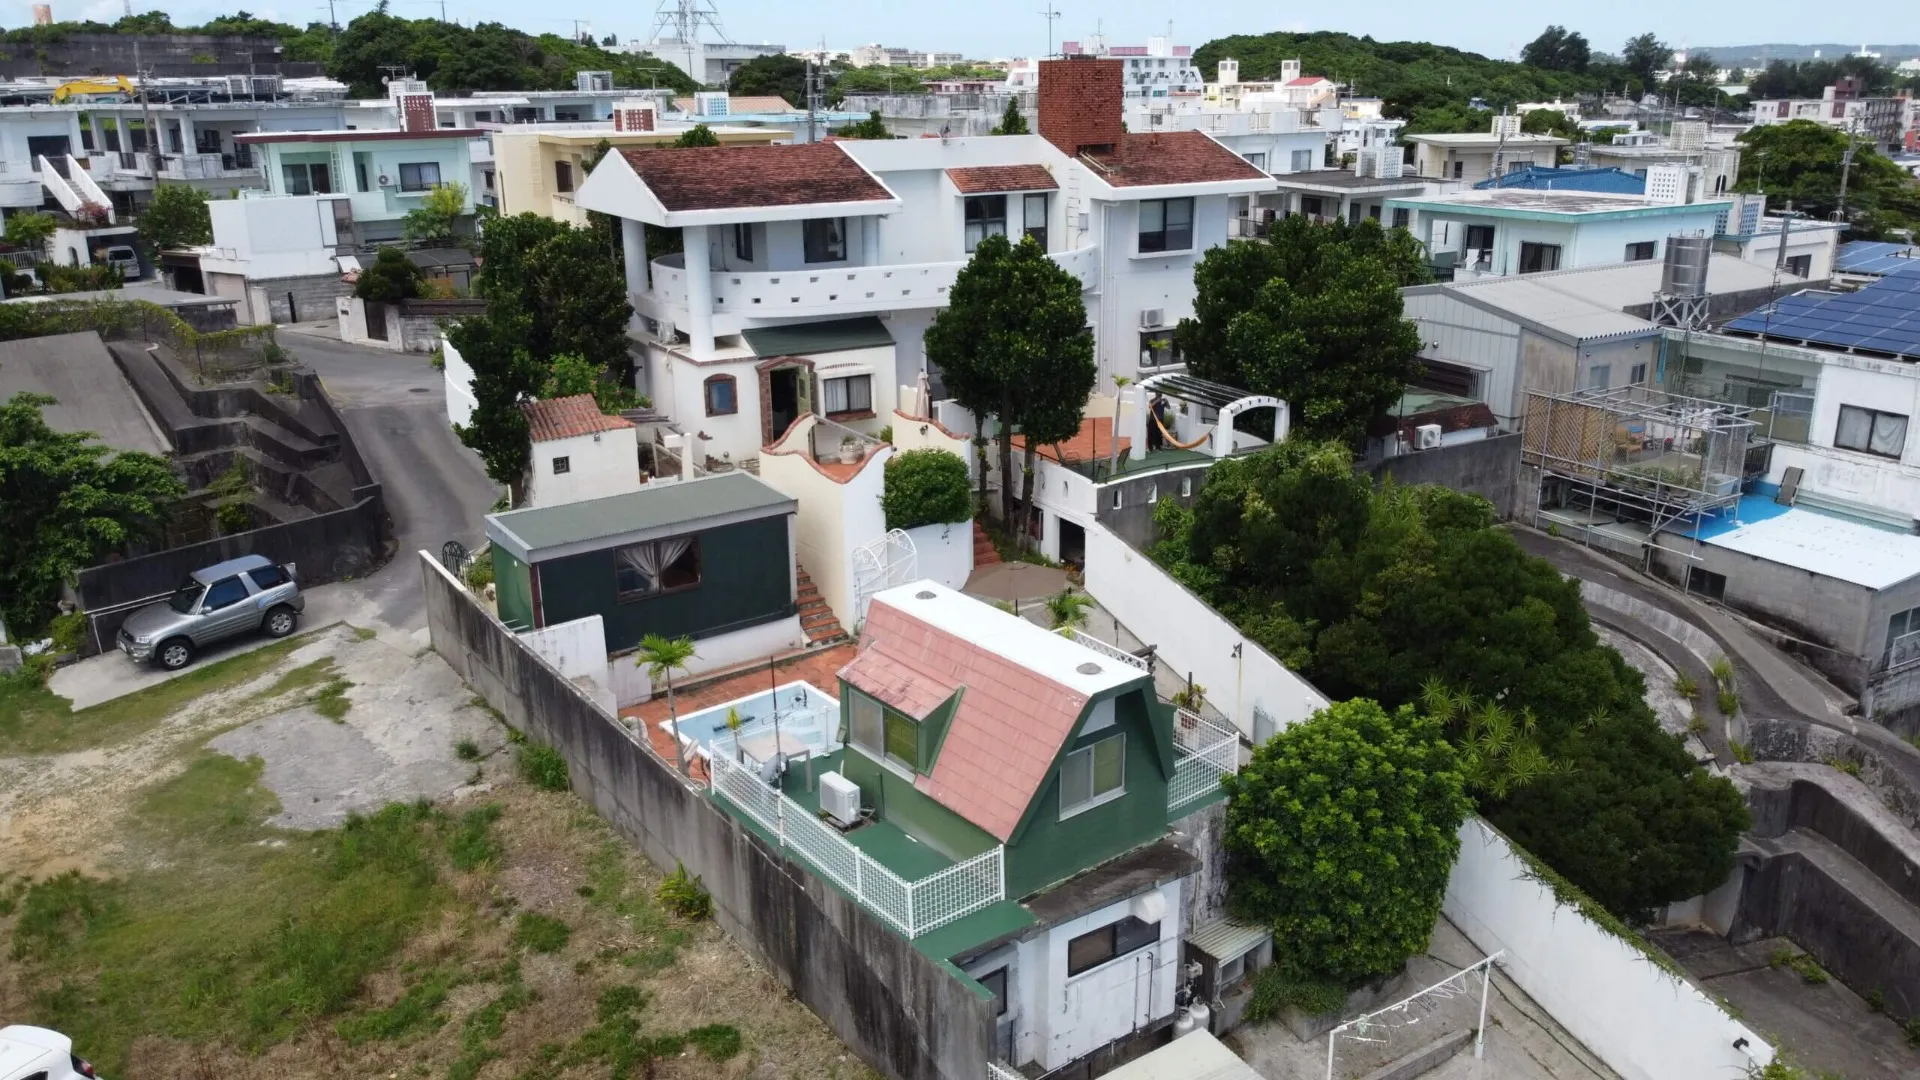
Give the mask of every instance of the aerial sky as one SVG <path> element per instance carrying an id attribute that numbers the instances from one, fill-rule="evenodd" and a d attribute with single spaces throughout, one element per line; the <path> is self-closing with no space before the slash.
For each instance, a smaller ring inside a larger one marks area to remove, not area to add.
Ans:
<path id="1" fill-rule="evenodd" d="M 1383 0 L 1330 12 L 1322 5 L 1283 6 L 1259 0 L 1219 0 L 1199 6 L 1162 0 L 1051 0 L 1060 18 L 1046 19 L 1047 0 L 834 0 L 801 4 L 790 0 L 706 0 L 718 7 L 721 24 L 733 40 L 846 49 L 869 41 L 919 50 L 958 51 L 980 59 L 1045 54 L 1050 22 L 1054 40 L 1083 38 L 1102 28 L 1114 43 L 1140 43 L 1171 28 L 1175 42 L 1197 46 L 1217 36 L 1278 30 L 1337 30 L 1389 40 L 1428 40 L 1507 59 L 1552 20 L 1585 34 L 1596 50 L 1617 52 L 1626 37 L 1651 30 L 1673 45 L 1746 44 L 1761 41 L 1872 41 L 1904 30 L 1906 40 L 1920 37 L 1920 21 L 1888 20 L 1902 5 L 1855 4 L 1821 9 L 1817 20 L 1806 19 L 1807 8 L 1780 0 L 1700 0 L 1683 5 L 1667 0 L 1613 0 L 1608 4 L 1564 7 L 1513 0 L 1443 3 L 1432 0 Z M 656 0 L 581 0 L 535 5 L 506 0 L 390 0 L 393 13 L 419 17 L 445 15 L 459 22 L 500 21 L 531 32 L 569 32 L 576 22 L 624 41 L 650 35 Z M 255 14 L 297 24 L 328 18 L 326 0 L 270 0 L 245 6 Z M 55 18 L 113 20 L 122 14 L 124 0 L 52 0 Z M 134 0 L 134 10 L 166 9 L 177 23 L 195 23 L 241 5 L 198 2 L 164 3 Z M 30 22 L 30 0 L 0 0 L 0 12 L 11 27 Z M 341 23 L 374 6 L 370 0 L 334 0 Z"/>

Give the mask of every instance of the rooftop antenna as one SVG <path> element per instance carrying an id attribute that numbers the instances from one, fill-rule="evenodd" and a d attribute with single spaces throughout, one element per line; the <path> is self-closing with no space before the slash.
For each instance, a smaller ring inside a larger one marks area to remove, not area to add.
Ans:
<path id="1" fill-rule="evenodd" d="M 666 39 L 677 41 L 685 51 L 687 59 L 686 69 L 696 82 L 704 85 L 704 65 L 697 64 L 698 40 L 702 26 L 711 30 L 720 44 L 733 44 L 732 40 L 722 27 L 718 11 L 711 0 L 661 0 L 657 9 L 652 36 L 654 44 Z"/>
<path id="2" fill-rule="evenodd" d="M 1047 57 L 1055 56 L 1053 44 L 1055 22 L 1061 17 L 1061 13 L 1050 4 L 1039 12 L 1047 20 L 1048 36 Z"/>

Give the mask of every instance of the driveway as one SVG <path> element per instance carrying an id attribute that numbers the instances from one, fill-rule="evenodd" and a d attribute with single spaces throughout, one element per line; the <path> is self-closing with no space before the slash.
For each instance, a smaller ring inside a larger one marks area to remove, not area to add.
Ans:
<path id="1" fill-rule="evenodd" d="M 477 456 L 460 443 L 447 421 L 443 378 L 424 355 L 393 352 L 341 343 L 327 323 L 282 327 L 281 345 L 318 373 L 346 423 L 372 475 L 381 483 L 398 542 L 396 559 L 351 589 L 364 601 L 360 609 L 341 612 L 347 622 L 406 635 L 425 627 L 425 607 L 418 567 L 410 553 L 422 549 L 437 553 L 447 540 L 456 540 L 472 551 L 482 538 L 482 517 L 499 497 L 500 489 L 487 478 Z"/>

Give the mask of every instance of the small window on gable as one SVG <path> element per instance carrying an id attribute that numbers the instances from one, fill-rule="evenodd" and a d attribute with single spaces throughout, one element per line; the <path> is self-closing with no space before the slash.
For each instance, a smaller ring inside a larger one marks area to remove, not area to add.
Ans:
<path id="1" fill-rule="evenodd" d="M 861 692 L 854 691 L 850 693 L 849 720 L 850 741 L 873 758 L 913 771 L 919 770 L 919 723 Z"/>
<path id="2" fill-rule="evenodd" d="M 570 472 L 570 456 L 556 456 L 552 458 L 552 471 L 554 475 L 564 475 Z"/>
<path id="3" fill-rule="evenodd" d="M 1192 477 L 1182 477 L 1180 485 L 1180 495 L 1184 498 L 1188 498 L 1192 496 Z"/>
<path id="4" fill-rule="evenodd" d="M 1060 771 L 1060 815 L 1063 819 L 1124 794 L 1125 766 L 1125 734 L 1116 734 L 1070 753 L 1063 759 Z"/>
<path id="5" fill-rule="evenodd" d="M 1112 510 L 1118 510 L 1122 508 L 1123 504 L 1123 497 L 1121 489 L 1116 486 L 1112 493 L 1111 506 Z"/>
<path id="6" fill-rule="evenodd" d="M 708 378 L 704 383 L 705 407 L 708 416 L 732 415 L 738 412 L 737 391 L 737 383 L 735 377 L 730 375 L 716 375 Z"/>

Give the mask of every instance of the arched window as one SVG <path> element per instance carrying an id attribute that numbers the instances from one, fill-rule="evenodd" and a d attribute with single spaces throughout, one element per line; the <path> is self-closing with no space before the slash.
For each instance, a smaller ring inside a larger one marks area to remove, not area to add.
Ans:
<path id="1" fill-rule="evenodd" d="M 714 375 L 704 381 L 704 395 L 707 416 L 731 415 L 738 412 L 737 385 L 735 377 L 731 375 Z"/>

